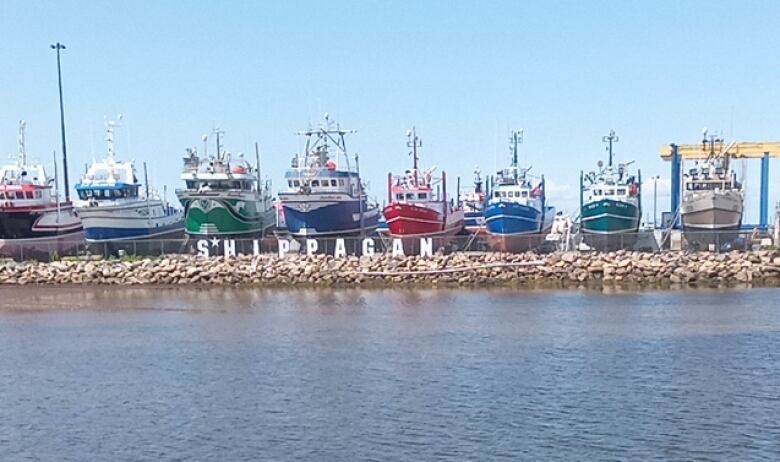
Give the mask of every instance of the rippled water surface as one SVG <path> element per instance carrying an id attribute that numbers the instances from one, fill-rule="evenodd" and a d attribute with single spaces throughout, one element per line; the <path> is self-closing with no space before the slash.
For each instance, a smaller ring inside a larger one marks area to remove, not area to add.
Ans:
<path id="1" fill-rule="evenodd" d="M 662 292 L 603 295 L 591 292 L 436 291 L 342 291 L 280 292 L 120 289 L 0 289 L 0 460 L 314 460 L 780 460 L 780 290 Z"/>

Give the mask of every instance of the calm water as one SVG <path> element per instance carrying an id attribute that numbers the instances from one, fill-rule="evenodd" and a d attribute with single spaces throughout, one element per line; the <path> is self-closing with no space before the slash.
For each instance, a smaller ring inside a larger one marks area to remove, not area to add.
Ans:
<path id="1" fill-rule="evenodd" d="M 0 460 L 312 460 L 741 460 L 780 460 L 780 290 L 667 292 L 604 295 L 590 292 L 433 291 L 351 291 L 275 292 L 119 289 L 0 289 Z"/>

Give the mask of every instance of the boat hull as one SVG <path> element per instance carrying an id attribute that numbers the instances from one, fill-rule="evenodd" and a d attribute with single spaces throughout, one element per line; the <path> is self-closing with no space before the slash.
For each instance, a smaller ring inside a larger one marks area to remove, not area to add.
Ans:
<path id="1" fill-rule="evenodd" d="M 684 195 L 681 211 L 681 220 L 686 239 L 689 244 L 700 245 L 714 244 L 718 246 L 732 242 L 736 239 L 742 222 L 743 212 L 743 197 L 741 191 L 701 191 Z"/>
<path id="2" fill-rule="evenodd" d="M 605 250 L 632 248 L 636 242 L 640 219 L 640 210 L 637 204 L 609 199 L 598 200 L 583 205 L 581 212 L 581 230 L 583 234 L 583 242 L 590 247 Z"/>
<path id="3" fill-rule="evenodd" d="M 287 229 L 290 234 L 297 237 L 333 237 L 372 233 L 378 227 L 379 212 L 378 207 L 369 205 L 365 200 L 339 198 L 322 195 L 305 195 L 301 194 L 289 195 L 280 194 Z"/>
<path id="4" fill-rule="evenodd" d="M 0 209 L 0 239 L 31 239 L 51 237 L 76 233 L 82 231 L 82 222 L 71 205 L 62 205 L 58 211 L 56 207 L 41 207 L 26 209 L 16 209 L 10 208 Z"/>
<path id="5" fill-rule="evenodd" d="M 401 239 L 405 254 L 410 255 L 417 254 L 421 249 L 420 238 L 431 238 L 434 251 L 449 245 L 464 228 L 464 213 L 460 209 L 445 215 L 435 208 L 412 204 L 394 203 L 383 208 L 383 214 L 388 225 L 388 235 L 395 239 Z M 437 204 L 443 209 L 447 204 Z"/>
<path id="6" fill-rule="evenodd" d="M 546 207 L 544 213 L 539 209 L 530 205 L 511 202 L 497 202 L 487 206 L 485 210 L 485 216 L 488 244 L 492 249 L 505 252 L 522 252 L 538 248 L 551 228 L 555 212 L 554 207 Z"/>
<path id="7" fill-rule="evenodd" d="M 446 216 L 438 210 L 430 207 L 412 204 L 393 203 L 384 208 L 383 214 L 388 225 L 389 234 L 394 237 L 407 237 L 411 238 L 428 237 L 436 237 L 454 235 L 463 230 L 464 220 L 463 211 L 456 211 Z"/>
<path id="8" fill-rule="evenodd" d="M 178 212 L 157 216 L 147 216 L 151 207 L 161 207 L 159 202 L 150 206 L 142 201 L 113 206 L 83 207 L 76 209 L 83 222 L 85 239 L 89 242 L 94 243 L 127 240 L 174 239 L 183 236 L 184 222 L 182 214 Z"/>
<path id="9" fill-rule="evenodd" d="M 178 195 L 180 201 L 185 209 L 185 231 L 188 236 L 199 238 L 204 238 L 225 236 L 236 237 L 255 237 L 264 235 L 266 231 L 276 225 L 276 210 L 269 201 L 264 201 L 252 196 L 226 196 L 193 194 L 185 192 Z"/>
<path id="10" fill-rule="evenodd" d="M 482 211 L 470 211 L 464 213 L 464 228 L 467 233 L 472 234 L 484 234 L 486 231 L 486 226 L 484 214 Z"/>

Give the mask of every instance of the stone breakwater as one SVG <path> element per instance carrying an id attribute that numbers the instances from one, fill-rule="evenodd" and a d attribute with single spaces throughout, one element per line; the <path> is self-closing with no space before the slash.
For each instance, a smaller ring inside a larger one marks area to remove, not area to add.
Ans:
<path id="1" fill-rule="evenodd" d="M 780 286 L 780 251 L 731 252 L 726 254 L 669 252 L 656 254 L 621 252 L 604 253 L 559 253 L 540 256 L 535 254 L 460 253 L 422 258 L 414 256 L 404 257 L 381 256 L 336 258 L 322 255 L 277 257 L 267 255 L 228 258 L 183 256 L 173 256 L 132 261 L 109 260 L 87 261 L 61 261 L 48 263 L 0 261 L 0 284 L 25 285 L 31 284 L 50 285 L 97 284 L 108 285 L 175 285 L 287 287 L 302 286 L 362 286 L 387 287 L 442 286 L 593 287 L 614 286 L 651 287 L 686 286 L 726 286 L 742 284 Z"/>

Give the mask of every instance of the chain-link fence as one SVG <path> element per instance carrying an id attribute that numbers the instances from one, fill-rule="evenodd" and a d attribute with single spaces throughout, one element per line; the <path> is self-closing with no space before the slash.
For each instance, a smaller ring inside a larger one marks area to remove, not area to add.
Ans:
<path id="1" fill-rule="evenodd" d="M 387 236 L 331 238 L 293 238 L 286 236 L 246 239 L 215 238 L 205 239 L 126 240 L 97 243 L 86 243 L 82 241 L 33 242 L 27 241 L 0 240 L 0 257 L 9 258 L 19 261 L 28 260 L 49 261 L 72 257 L 132 258 L 177 255 L 227 256 L 265 254 L 326 254 L 335 256 L 388 254 L 401 255 L 426 255 L 436 253 L 501 251 L 514 253 L 530 251 L 544 253 L 564 250 L 597 251 L 609 251 L 624 250 L 650 252 L 670 250 L 724 252 L 734 250 L 748 250 L 760 245 L 772 245 L 771 239 L 757 232 L 684 232 L 680 230 L 657 230 L 635 233 L 625 233 L 612 235 L 582 234 L 571 236 L 528 235 L 508 237 L 500 237 L 481 235 L 462 235 L 447 237 L 393 239 Z"/>

